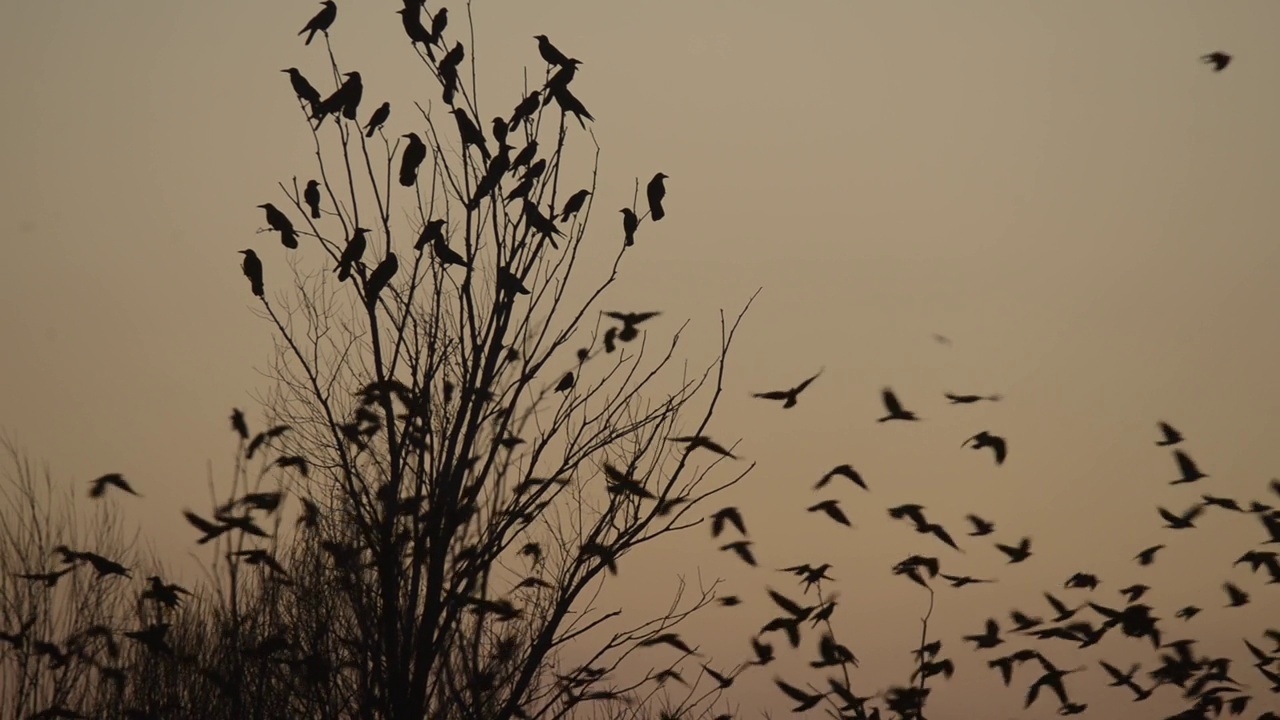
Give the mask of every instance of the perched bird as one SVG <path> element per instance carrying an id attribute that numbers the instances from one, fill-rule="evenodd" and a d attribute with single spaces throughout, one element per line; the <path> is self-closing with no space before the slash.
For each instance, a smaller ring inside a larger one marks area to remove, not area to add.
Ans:
<path id="1" fill-rule="evenodd" d="M 445 242 L 444 229 L 446 225 L 446 221 L 442 219 L 435 219 L 427 221 L 415 245 L 415 250 L 420 252 L 425 248 L 428 243 L 434 243 Z"/>
<path id="2" fill-rule="evenodd" d="M 557 384 L 555 388 L 555 392 L 566 392 L 574 386 L 575 380 L 574 373 L 571 371 L 565 374 Z"/>
<path id="3" fill-rule="evenodd" d="M 242 270 L 246 278 L 250 280 L 253 294 L 258 297 L 264 297 L 263 272 L 263 267 L 260 260 L 252 249 L 237 251 L 245 256 L 242 263 Z"/>
<path id="4" fill-rule="evenodd" d="M 573 62 L 551 43 L 546 35 L 537 35 L 533 37 L 538 41 L 538 49 L 541 56 L 549 65 L 562 66 L 568 66 Z"/>
<path id="5" fill-rule="evenodd" d="M 303 198 L 305 203 L 309 208 L 313 219 L 321 219 L 320 202 L 321 202 L 320 183 L 313 179 L 308 181 L 303 193 Z"/>
<path id="6" fill-rule="evenodd" d="M 508 294 L 519 294 L 526 295 L 530 294 L 530 290 L 524 285 L 520 278 L 505 267 L 499 267 L 497 273 L 498 287 Z"/>
<path id="7" fill-rule="evenodd" d="M 808 378 L 798 385 L 787 390 L 779 390 L 760 393 L 753 393 L 753 397 L 761 399 L 778 400 L 783 400 L 783 409 L 788 409 L 794 407 L 797 403 L 799 395 L 815 380 L 822 374 L 823 369 L 820 369 L 816 374 Z"/>
<path id="8" fill-rule="evenodd" d="M 592 193 L 586 189 L 581 189 L 573 194 L 566 200 L 559 217 L 560 222 L 566 222 L 570 216 L 579 212 L 583 207 L 587 198 Z"/>
<path id="9" fill-rule="evenodd" d="M 507 125 L 509 132 L 516 132 L 520 124 L 531 118 L 541 105 L 542 96 L 540 92 L 534 91 L 525 97 L 514 109 L 512 115 L 507 121 Z"/>
<path id="10" fill-rule="evenodd" d="M 374 269 L 370 274 L 365 286 L 366 299 L 367 307 L 372 308 L 376 303 L 379 295 L 396 273 L 398 269 L 398 259 L 394 252 L 390 252 Z"/>
<path id="11" fill-rule="evenodd" d="M 551 89 L 550 94 L 565 114 L 573 114 L 584 130 L 585 128 L 584 118 L 588 120 L 594 120 L 594 118 L 579 99 L 570 92 L 566 87 L 556 86 Z"/>
<path id="12" fill-rule="evenodd" d="M 1162 439 L 1154 443 L 1158 446 L 1171 446 L 1182 442 L 1184 438 L 1179 431 L 1166 422 L 1160 421 L 1157 426 L 1161 433 Z"/>
<path id="13" fill-rule="evenodd" d="M 623 214 L 624 245 L 628 247 L 633 246 L 635 242 L 635 233 L 638 228 L 639 220 L 632 209 L 628 208 L 622 208 L 619 212 Z"/>
<path id="14" fill-rule="evenodd" d="M 399 174 L 399 183 L 405 187 L 411 187 L 416 183 L 419 168 L 427 154 L 427 147 L 416 133 L 412 132 L 401 136 L 409 140 L 403 152 Z"/>
<path id="15" fill-rule="evenodd" d="M 300 72 L 297 68 L 291 67 L 280 71 L 289 74 L 292 87 L 297 97 L 308 104 L 310 110 L 313 115 L 321 101 L 321 97 L 319 93 Z"/>
<path id="16" fill-rule="evenodd" d="M 962 447 L 972 442 L 972 449 L 977 450 L 985 448 L 991 448 L 994 454 L 997 465 L 1003 464 L 1007 453 L 1007 443 L 1003 437 L 994 435 L 987 431 L 982 431 L 971 437 L 962 443 Z"/>
<path id="17" fill-rule="evenodd" d="M 335 269 L 339 282 L 347 280 L 351 275 L 351 270 L 354 264 L 359 262 L 363 256 L 367 245 L 366 235 L 370 230 L 357 226 L 352 237 L 347 244 Z"/>
<path id="18" fill-rule="evenodd" d="M 430 47 L 433 42 L 433 38 L 427 28 L 422 25 L 420 13 L 422 6 L 414 2 L 395 12 L 401 15 L 403 27 L 412 44 L 422 43 L 430 53 Z"/>
<path id="19" fill-rule="evenodd" d="M 324 32 L 327 36 L 329 30 L 336 18 L 337 6 L 332 0 L 323 0 L 322 8 L 306 25 L 298 34 L 299 36 L 308 32 L 304 45 L 309 45 L 317 32 Z"/>
<path id="20" fill-rule="evenodd" d="M 464 150 L 469 145 L 477 147 L 486 163 L 491 160 L 491 154 L 486 145 L 484 136 L 462 108 L 454 108 L 451 112 L 455 119 L 463 145 Z"/>
<path id="21" fill-rule="evenodd" d="M 876 421 L 880 422 L 884 422 L 892 420 L 916 421 L 920 419 L 912 412 L 904 409 L 894 392 L 887 387 L 882 390 L 882 401 L 888 413 Z"/>
<path id="22" fill-rule="evenodd" d="M 365 127 L 365 136 L 371 138 L 385 123 L 389 117 L 391 109 L 389 102 L 384 101 L 373 113 Z"/>
<path id="23" fill-rule="evenodd" d="M 97 478 L 90 483 L 89 497 L 98 498 L 102 497 L 105 492 L 108 485 L 111 485 L 131 494 L 138 496 L 120 473 L 110 473 Z"/>
<path id="24" fill-rule="evenodd" d="M 1224 52 L 1216 51 L 1211 53 L 1201 56 L 1201 61 L 1206 64 L 1212 65 L 1215 72 L 1220 72 L 1228 66 L 1232 60 L 1232 56 Z"/>
<path id="25" fill-rule="evenodd" d="M 665 215 L 665 211 L 662 205 L 666 192 L 663 180 L 670 177 L 659 171 L 651 180 L 648 184 L 646 190 L 650 212 L 650 216 L 654 222 L 660 221 Z"/>
<path id="26" fill-rule="evenodd" d="M 295 229 L 288 217 L 271 203 L 267 203 L 256 206 L 265 210 L 267 223 L 273 230 L 279 232 L 282 244 L 289 249 L 295 249 L 299 246 Z"/>

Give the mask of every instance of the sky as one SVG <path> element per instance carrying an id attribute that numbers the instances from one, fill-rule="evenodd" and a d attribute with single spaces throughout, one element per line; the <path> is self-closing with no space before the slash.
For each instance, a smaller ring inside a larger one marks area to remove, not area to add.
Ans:
<path id="1" fill-rule="evenodd" d="M 913 551 L 943 556 L 945 570 L 1000 580 L 987 586 L 940 590 L 932 622 L 959 671 L 936 691 L 935 717 L 1052 717 L 1050 702 L 1023 714 L 1018 686 L 1007 690 L 958 639 L 1015 607 L 1047 613 L 1041 590 L 1081 599 L 1060 585 L 1076 569 L 1101 575 L 1100 599 L 1119 604 L 1118 587 L 1143 581 L 1164 618 L 1188 602 L 1207 609 L 1186 628 L 1211 650 L 1240 652 L 1239 636 L 1260 633 L 1271 588 L 1230 563 L 1260 536 L 1256 520 L 1211 513 L 1193 534 L 1162 531 L 1154 507 L 1187 508 L 1201 493 L 1260 500 L 1280 464 L 1274 424 L 1280 416 L 1277 216 L 1280 181 L 1278 4 L 1265 0 L 1213 3 L 1165 0 L 898 2 L 702 2 L 476 1 L 474 47 L 483 107 L 506 113 L 518 100 L 525 70 L 540 78 L 535 33 L 584 62 L 573 88 L 590 108 L 601 149 L 599 242 L 617 242 L 615 208 L 630 204 L 636 180 L 667 173 L 667 220 L 644 227 L 619 284 L 604 300 L 611 308 L 663 311 L 648 331 L 669 333 L 690 319 L 686 357 L 705 365 L 719 335 L 719 309 L 734 313 L 761 287 L 729 359 L 722 410 L 709 432 L 759 465 L 726 500 L 742 508 L 765 570 L 750 573 L 718 551 L 702 529 L 624 562 L 617 597 L 663 605 L 678 575 L 716 577 L 752 603 L 704 616 L 697 641 L 715 658 L 749 657 L 748 636 L 771 616 L 762 586 L 799 593 L 793 580 L 769 568 L 830 561 L 841 597 L 835 627 L 861 659 L 869 686 L 902 677 L 928 597 L 887 569 Z M 234 447 L 226 420 L 232 405 L 256 412 L 273 338 L 255 314 L 236 250 L 265 246 L 264 263 L 280 259 L 255 205 L 282 200 L 277 183 L 310 173 L 312 147 L 282 69 L 294 65 L 318 82 L 327 57 L 294 35 L 320 6 L 309 1 L 0 3 L 0 91 L 9 110 L 0 142 L 0 230 L 6 253 L 0 268 L 0 431 L 70 483 L 120 471 L 144 494 L 133 513 L 145 535 L 167 553 L 191 536 L 176 509 L 204 501 L 209 477 L 228 472 Z M 343 63 L 364 74 L 363 116 L 385 97 L 397 133 L 413 126 L 411 100 L 438 97 L 403 37 L 394 0 L 343 3 L 331 37 Z M 962 555 L 918 537 L 883 509 L 915 501 L 958 534 L 969 511 L 997 521 L 997 541 L 1033 536 L 1035 557 L 1009 569 L 989 543 L 967 539 Z M 1137 661 L 1133 644 L 1106 642 L 1100 654 L 1066 652 L 1060 664 L 1091 664 L 1074 684 L 1102 718 L 1133 710 L 1124 692 L 1107 688 L 1095 660 Z M 807 515 L 811 484 L 829 468 L 851 462 L 871 487 L 839 491 L 854 530 Z M 1154 446 L 1158 419 L 1175 424 L 1209 479 L 1177 489 L 1170 451 Z M 744 708 L 785 709 L 768 668 L 730 696 Z M 980 429 L 1007 436 L 1010 456 L 1002 468 L 959 444 Z M 749 394 L 791 385 L 824 369 L 797 407 L 786 411 Z M 885 385 L 925 419 L 916 425 L 876 424 Z M 1252 607 L 1224 611 L 1220 583 L 1229 577 L 1256 594 Z M 949 408 L 945 392 L 1002 394 L 1002 402 Z M 1130 557 L 1161 541 L 1171 562 L 1138 569 Z M 1216 74 L 1197 58 L 1216 49 L 1235 55 L 1228 70 Z M 819 680 L 791 661 L 776 666 L 787 681 Z M 1280 704 L 1252 674 L 1257 710 Z M 451 28 L 463 25 L 464 5 L 452 4 Z"/>

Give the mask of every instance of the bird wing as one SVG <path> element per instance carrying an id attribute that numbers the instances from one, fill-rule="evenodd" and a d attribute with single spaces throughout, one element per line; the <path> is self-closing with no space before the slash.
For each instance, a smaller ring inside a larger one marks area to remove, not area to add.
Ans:
<path id="1" fill-rule="evenodd" d="M 893 391 L 889 389 L 883 389 L 882 394 L 883 402 L 887 410 L 892 414 L 896 414 L 902 412 L 902 407 Z"/>

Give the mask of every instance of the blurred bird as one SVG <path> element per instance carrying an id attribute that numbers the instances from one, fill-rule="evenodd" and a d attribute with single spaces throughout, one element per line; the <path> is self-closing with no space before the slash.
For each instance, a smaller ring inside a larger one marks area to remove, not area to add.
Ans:
<path id="1" fill-rule="evenodd" d="M 1143 566 L 1150 566 L 1154 561 L 1155 556 L 1157 552 L 1165 547 L 1162 543 L 1145 549 L 1135 556 L 1135 559 Z"/>
<path id="2" fill-rule="evenodd" d="M 858 472 L 848 464 L 842 464 L 829 471 L 815 484 L 814 489 L 820 489 L 829 484 L 831 480 L 837 477 L 843 477 L 848 479 L 865 490 L 869 490 L 868 486 Z"/>
<path id="3" fill-rule="evenodd" d="M 1009 564 L 1019 563 L 1024 561 L 1029 558 L 1032 554 L 1030 550 L 1032 540 L 1028 537 L 1024 537 L 1017 546 L 1011 546 L 997 543 L 996 548 L 1009 557 Z"/>
<path id="4" fill-rule="evenodd" d="M 1213 66 L 1214 72 L 1220 72 L 1228 66 L 1232 60 L 1232 56 L 1224 52 L 1216 51 L 1211 53 L 1201 56 L 1201 61 L 1205 63 Z"/>
<path id="5" fill-rule="evenodd" d="M 105 492 L 108 485 L 114 486 L 138 497 L 138 493 L 134 491 L 120 473 L 110 473 L 97 478 L 90 483 L 91 487 L 89 493 L 90 498 L 101 498 Z"/>
<path id="6" fill-rule="evenodd" d="M 888 413 L 876 421 L 881 422 L 886 422 L 892 420 L 919 421 L 919 418 L 912 412 L 904 409 L 894 392 L 887 387 L 882 390 L 882 401 Z"/>
<path id="7" fill-rule="evenodd" d="M 1181 450 L 1175 450 L 1174 455 L 1180 471 L 1181 475 L 1178 479 L 1169 482 L 1172 485 L 1190 483 L 1208 477 L 1206 474 L 1202 473 L 1196 464 L 1186 453 Z"/>
<path id="8" fill-rule="evenodd" d="M 982 431 L 971 437 L 962 444 L 962 447 L 972 442 L 972 449 L 976 450 L 980 450 L 984 448 L 991 448 L 994 454 L 997 466 L 1003 464 L 1007 453 L 1007 444 L 1003 437 L 994 435 L 987 431 Z"/>
<path id="9" fill-rule="evenodd" d="M 398 258 L 392 251 L 378 264 L 370 274 L 365 286 L 366 303 L 369 308 L 374 307 L 380 294 L 396 273 L 398 269 Z"/>
<path id="10" fill-rule="evenodd" d="M 1179 431 L 1166 422 L 1161 421 L 1156 425 L 1161 432 L 1162 439 L 1154 443 L 1158 446 L 1171 446 L 1182 442 L 1184 438 Z"/>
<path id="11" fill-rule="evenodd" d="M 819 371 L 798 385 L 787 390 L 770 391 L 761 393 L 753 393 L 753 397 L 761 399 L 778 400 L 783 401 L 782 409 L 788 409 L 794 407 L 797 403 L 799 395 L 815 380 L 822 374 L 823 368 Z"/>
<path id="12" fill-rule="evenodd" d="M 689 436 L 672 437 L 668 439 L 673 442 L 681 442 L 686 444 L 686 452 L 691 452 L 696 449 L 703 448 L 723 456 L 733 459 L 738 459 L 732 452 L 705 435 L 693 435 Z"/>
<path id="13" fill-rule="evenodd" d="M 970 514 L 965 517 L 974 527 L 974 531 L 968 534 L 971 536 L 978 537 L 988 535 L 995 531 L 995 525 L 973 514 Z"/>

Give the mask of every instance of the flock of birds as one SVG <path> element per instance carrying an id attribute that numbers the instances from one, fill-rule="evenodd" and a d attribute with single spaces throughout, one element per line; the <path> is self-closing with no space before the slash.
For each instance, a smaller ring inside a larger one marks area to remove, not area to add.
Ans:
<path id="1" fill-rule="evenodd" d="M 495 116 L 490 123 L 492 138 L 499 144 L 496 152 L 491 151 L 485 133 L 465 108 L 454 105 L 459 98 L 458 71 L 466 50 L 459 40 L 437 61 L 435 52 L 445 48 L 444 33 L 448 25 L 448 9 L 442 7 L 424 24 L 421 0 L 404 0 L 400 13 L 408 39 L 431 64 L 443 88 L 442 100 L 451 107 L 464 152 L 473 147 L 480 155 L 484 168 L 464 204 L 469 211 L 476 211 L 489 196 L 502 207 L 521 201 L 520 218 L 526 230 L 557 248 L 556 238 L 565 234 L 556 224 L 567 222 L 584 208 L 592 192 L 584 188 L 570 195 L 559 209 L 551 206 L 545 214 L 534 199 L 548 167 L 547 159 L 538 157 L 539 146 L 535 136 L 535 113 L 554 102 L 565 115 L 573 115 L 584 129 L 586 120 L 595 120 L 569 86 L 582 62 L 563 53 L 544 35 L 536 35 L 540 57 L 548 64 L 548 77 L 543 87 L 527 95 L 514 107 L 510 116 Z M 357 121 L 364 90 L 360 72 L 344 72 L 344 83 L 324 98 L 297 68 L 286 68 L 294 92 L 318 130 L 327 117 Z M 369 228 L 354 227 L 335 268 L 341 282 L 352 277 L 352 268 L 359 268 L 367 306 L 373 309 L 379 296 L 400 269 L 397 254 L 389 251 L 367 275 L 362 262 L 368 243 Z M 657 172 L 646 185 L 647 214 L 639 215 L 632 207 L 621 207 L 624 246 L 633 246 L 640 223 L 647 217 L 656 223 L 665 217 L 666 173 Z M 429 244 L 437 260 L 444 265 L 471 268 L 471 261 L 449 245 L 444 219 L 427 220 L 413 249 L 421 253 Z M 399 135 L 407 141 L 399 159 L 398 183 L 405 188 L 417 187 L 420 168 L 429 154 L 427 145 L 416 131 Z M 271 202 L 256 206 L 265 211 L 267 225 L 277 234 L 286 249 L 298 249 L 300 233 L 288 215 Z M 327 36 L 337 17 L 337 3 L 326 0 L 322 9 L 301 30 L 308 45 L 318 32 Z M 264 297 L 263 263 L 253 248 L 241 250 L 243 271 L 255 296 Z M 324 184 L 311 178 L 301 193 L 301 204 L 306 205 L 309 222 L 323 218 Z M 497 269 L 497 287 L 507 295 L 530 294 L 518 270 L 505 264 Z M 363 125 L 363 136 L 370 138 L 383 130 L 391 115 L 390 102 L 382 102 Z M 520 151 L 507 142 L 527 133 Z M 510 175 L 517 183 L 504 193 L 501 184 Z"/>
<path id="2" fill-rule="evenodd" d="M 1167 641 L 1152 607 L 1138 602 L 1150 588 L 1140 583 L 1120 589 L 1125 605 L 1089 600 L 1074 606 L 1045 591 L 1044 596 L 1054 615 L 1044 618 L 1013 609 L 1009 629 L 991 617 L 979 633 L 962 636 L 978 650 L 993 650 L 1018 636 L 1088 648 L 1117 627 L 1124 636 L 1147 640 L 1161 655 L 1143 683 L 1137 665 L 1125 669 L 1100 661 L 1112 687 L 1128 689 L 1137 701 L 1147 700 L 1161 686 L 1177 686 L 1195 706 L 1175 717 L 1185 720 L 1245 711 L 1251 699 L 1232 675 L 1230 658 L 1197 656 L 1193 639 Z M 582 210 L 591 193 L 584 189 L 570 196 L 561 208 L 546 214 L 528 197 L 548 166 L 532 136 L 515 156 L 507 140 L 530 124 L 535 112 L 553 101 L 582 124 L 593 117 L 568 88 L 580 62 L 563 54 L 543 35 L 537 35 L 539 53 L 549 66 L 546 85 L 524 98 L 508 117 L 494 117 L 490 128 L 499 150 L 490 152 L 484 133 L 461 106 L 452 110 L 465 150 L 476 148 L 486 165 L 466 206 L 474 211 L 487 196 L 504 205 L 520 199 L 527 228 L 553 244 L 564 233 L 556 227 Z M 870 696 L 857 696 L 848 681 L 847 668 L 859 664 L 855 654 L 837 641 L 829 623 L 837 604 L 834 597 L 809 606 L 768 587 L 767 595 L 782 612 L 751 638 L 754 659 L 724 673 L 703 662 L 702 669 L 722 688 L 729 688 L 743 669 L 770 664 L 777 657 L 766 635 L 780 631 L 792 648 L 800 647 L 803 623 L 825 627 L 812 668 L 842 668 L 845 679 L 829 678 L 828 690 L 804 689 L 775 676 L 774 683 L 800 713 L 831 700 L 842 717 L 878 720 L 880 710 L 867 704 L 880 696 L 889 712 L 918 718 L 929 691 L 924 681 L 935 676 L 952 677 L 955 663 L 943 657 L 941 640 L 921 645 L 914 683 Z M 123 691 L 126 671 L 111 661 L 120 656 L 117 635 L 169 656 L 167 613 L 176 610 L 190 591 L 152 575 L 139 599 L 153 609 L 153 621 L 134 631 L 93 625 L 58 643 L 33 636 L 34 616 L 14 631 L 0 631 L 0 643 L 47 658 L 52 670 L 83 660 Z M 458 68 L 465 55 L 461 41 L 445 52 L 446 8 L 423 22 L 421 1 L 406 0 L 399 13 L 410 42 L 431 60 L 450 107 L 459 93 Z M 1073 701 L 1065 678 L 1085 668 L 1062 669 L 1039 650 L 1025 648 L 987 661 L 1008 686 L 1021 665 L 1033 663 L 1039 670 L 1025 693 L 1028 708 L 1046 691 L 1057 697 L 1061 715 L 1082 714 L 1088 705 Z M 276 513 L 284 498 L 283 492 L 253 492 L 217 508 L 211 520 L 184 509 L 184 518 L 202 534 L 196 543 L 205 544 L 232 530 L 263 539 L 269 537 L 252 513 Z M 296 68 L 285 69 L 294 90 L 318 128 L 329 116 L 355 121 L 364 90 L 359 72 L 352 71 L 332 94 L 323 98 Z M 369 308 L 398 271 L 396 254 L 390 252 L 368 274 L 362 262 L 371 230 L 355 227 L 334 269 L 340 281 L 359 275 Z M 1257 515 L 1268 536 L 1263 545 L 1280 543 L 1280 511 L 1256 499 L 1243 508 L 1236 500 L 1208 494 L 1181 514 L 1158 508 L 1168 530 L 1192 529 L 1206 509 Z M 132 576 L 124 565 L 93 552 L 57 546 L 58 568 L 18 576 L 51 589 L 77 568 L 88 567 L 100 578 Z M 891 570 L 926 588 L 938 577 L 956 588 L 994 580 L 943 572 L 939 558 L 912 554 Z M 718 539 L 732 528 L 742 537 L 719 547 L 757 568 L 742 511 L 730 505 L 710 515 L 712 536 Z M 909 521 L 915 530 L 959 551 L 954 534 L 927 518 L 920 504 L 903 504 L 887 509 L 891 519 Z M 444 220 L 428 220 L 414 248 L 420 252 L 429 244 L 440 263 L 471 268 L 471 262 L 447 244 Z M 1280 630 L 1269 629 L 1262 635 L 1275 646 L 1269 650 L 1245 639 L 1255 669 L 1280 693 Z M 397 179 L 402 186 L 414 187 L 428 148 L 416 132 L 408 132 Z M 638 326 L 659 313 L 608 313 L 622 325 L 605 331 L 606 351 L 638 337 Z M 247 458 L 289 429 L 280 425 L 251 437 L 241 411 L 235 410 L 231 424 L 245 443 Z M 1269 574 L 1269 583 L 1280 583 L 1280 554 L 1251 548 L 1235 562 Z M 268 202 L 259 206 L 286 248 L 298 248 L 298 231 L 285 213 Z M 319 32 L 327 35 L 337 16 L 337 4 L 328 0 L 300 32 L 308 46 Z M 996 465 L 1004 464 L 1009 448 L 1005 438 L 984 429 L 960 445 L 991 450 Z M 789 410 L 821 374 L 822 370 L 793 387 L 753 394 Z M 267 550 L 252 548 L 231 553 L 287 582 L 288 573 Z M 825 473 L 814 485 L 815 492 L 843 480 L 869 491 L 868 483 L 852 465 L 842 464 Z M 827 563 L 782 568 L 800 579 L 805 595 L 830 578 Z M 658 499 L 626 473 L 605 465 L 610 491 Z M 657 173 L 647 186 L 648 219 L 663 219 L 666 174 Z M 1172 485 L 1195 483 L 1208 477 L 1182 449 L 1172 450 L 1179 473 Z M 885 412 L 878 422 L 919 420 L 888 387 L 881 394 Z M 255 296 L 264 296 L 263 266 L 253 249 L 245 249 L 242 268 Z M 111 473 L 91 481 L 89 495 L 100 499 L 109 489 L 139 495 L 121 474 Z M 735 459 L 734 453 L 708 436 L 672 437 L 690 452 L 703 450 Z M 838 499 L 828 497 L 805 508 L 846 526 L 852 526 Z M 1025 536 L 1015 544 L 992 543 L 1014 566 L 1032 557 L 1031 539 Z M 301 195 L 311 221 L 322 218 L 322 184 L 311 179 Z M 321 657 L 313 655 L 283 658 L 321 681 L 329 671 Z M 698 653 L 675 633 L 661 633 L 641 643 L 647 646 L 667 645 L 689 656 Z M 380 132 L 390 118 L 391 106 L 384 101 L 363 124 L 365 138 Z M 513 269 L 498 269 L 498 287 L 513 295 L 530 293 Z M 631 208 L 622 208 L 624 243 L 631 246 L 642 218 Z M 1101 583 L 1095 575 L 1079 571 L 1063 587 L 1093 592 Z M 1223 583 L 1229 609 L 1250 603 L 1250 595 L 1233 582 Z M 289 649 L 288 639 L 272 636 L 253 650 L 267 658 Z M 996 523 L 969 513 L 970 538 L 994 534 Z M 85 718 L 73 709 L 54 704 L 31 718 Z M 1000 395 L 946 394 L 952 405 L 999 401 Z M 320 515 L 317 505 L 304 497 L 299 525 L 314 527 Z M 1184 437 L 1162 421 L 1159 447 L 1179 446 Z M 1218 51 L 1201 57 L 1217 73 L 1229 66 L 1232 56 Z M 1154 563 L 1163 543 L 1141 550 L 1133 559 L 1143 567 Z M 275 464 L 308 474 L 305 458 L 283 455 Z M 613 573 L 618 567 L 603 548 L 583 547 L 583 553 L 597 553 Z M 510 192 L 500 192 L 501 180 L 525 168 Z M 653 676 L 659 682 L 684 679 L 671 667 Z M 1187 605 L 1175 617 L 1189 622 L 1202 609 Z M 571 371 L 555 387 L 565 393 L 575 385 Z M 126 718 L 155 717 L 137 708 L 125 708 Z M 718 598 L 725 607 L 741 604 L 739 596 Z M 335 559 L 354 551 L 331 543 Z M 532 542 L 521 553 L 535 556 L 540 548 Z M 1265 712 L 1258 720 L 1280 720 L 1276 712 Z M 1096 616 L 1094 623 L 1080 616 L 1086 608 Z M 1280 496 L 1280 481 L 1271 481 L 1271 490 Z"/>

